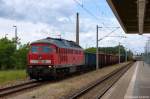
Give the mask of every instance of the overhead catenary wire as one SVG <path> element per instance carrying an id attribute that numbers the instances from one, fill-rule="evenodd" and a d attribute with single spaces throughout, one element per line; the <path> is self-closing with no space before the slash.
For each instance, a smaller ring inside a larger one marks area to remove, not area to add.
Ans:
<path id="1" fill-rule="evenodd" d="M 102 40 L 110 35 L 115 31 L 118 30 L 119 27 L 118 27 L 112 31 L 108 34 L 98 40 L 98 41 Z"/>
<path id="2" fill-rule="evenodd" d="M 83 8 L 83 11 L 84 9 L 87 13 L 95 18 L 97 19 L 95 20 L 101 21 L 99 20 L 103 21 L 99 18 L 94 14 L 85 7 L 83 3 L 83 0 L 82 0 L 82 4 L 80 3 L 76 0 L 74 0 L 79 6 Z M 100 23 L 105 27 L 106 27 L 105 23 L 103 22 Z M 96 9 L 98 9 L 98 5 L 96 3 Z M 100 12 L 102 15 L 104 14 Z M 100 10 L 99 9 L 99 11 L 100 11 Z"/>
<path id="3" fill-rule="evenodd" d="M 99 18 L 88 9 L 84 6 L 83 1 L 84 0 L 82 0 L 81 4 L 79 1 L 75 0 L 72 0 L 85 11 L 90 15 L 96 19 L 96 20 L 100 21 L 100 18 Z M 107 27 L 104 22 L 101 22 L 101 24 L 105 27 Z M 109 28 L 108 28 L 109 30 L 111 29 Z"/>
<path id="4" fill-rule="evenodd" d="M 102 10 L 102 12 L 100 8 L 101 4 L 100 6 L 97 2 L 97 0 L 93 0 L 93 4 L 94 3 L 97 10 L 99 10 L 97 11 L 101 13 L 98 13 L 102 16 L 102 20 L 105 21 L 106 21 L 105 16 L 106 18 L 105 14 L 106 16 L 105 12 L 107 11 Z M 106 25 L 103 21 L 102 24 L 102 25 L 106 27 Z M 110 21 L 109 22 L 110 24 Z"/>
<path id="5" fill-rule="evenodd" d="M 105 17 L 103 11 L 101 11 L 99 5 L 95 2 L 97 1 L 93 0 L 94 3 L 96 8 L 98 11 L 99 12 L 101 13 L 99 14 L 103 16 L 101 17 Z M 105 23 L 103 22 L 101 22 L 102 25 L 106 27 Z"/>
<path id="6" fill-rule="evenodd" d="M 84 6 L 84 5 L 80 3 L 76 0 L 72 0 L 76 3 L 83 9 L 90 15 L 97 19 L 98 20 L 100 19 L 90 11 L 85 7 Z"/>
<path id="7" fill-rule="evenodd" d="M 96 19 L 96 20 L 100 21 L 100 19 L 86 7 L 85 6 L 83 3 L 83 0 L 80 2 L 77 0 L 72 0 L 85 11 L 90 15 Z M 110 32 L 110 33 L 100 39 L 104 39 L 104 38 L 109 36 L 110 35 L 119 28 L 116 28 L 116 29 Z M 102 26 L 104 26 L 104 28 L 107 27 L 109 27 L 105 25 L 104 22 L 101 22 Z M 98 10 L 98 5 L 96 3 L 96 7 Z M 111 30 L 113 29 L 110 29 L 110 27 L 107 29 Z M 100 9 L 99 8 L 99 10 L 100 10 Z M 103 13 L 102 14 L 103 16 Z"/>

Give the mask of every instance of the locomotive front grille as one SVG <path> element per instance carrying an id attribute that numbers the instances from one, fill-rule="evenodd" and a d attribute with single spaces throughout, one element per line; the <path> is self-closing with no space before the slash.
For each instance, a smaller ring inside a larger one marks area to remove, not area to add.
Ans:
<path id="1" fill-rule="evenodd" d="M 29 75 L 36 76 L 42 76 L 42 77 L 47 75 L 51 75 L 53 71 L 53 69 L 48 67 L 49 66 L 31 66 L 29 67 L 28 67 L 27 71 Z"/>

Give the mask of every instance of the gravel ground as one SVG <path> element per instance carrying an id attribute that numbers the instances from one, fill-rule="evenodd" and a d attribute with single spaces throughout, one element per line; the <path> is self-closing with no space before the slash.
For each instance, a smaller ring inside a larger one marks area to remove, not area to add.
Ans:
<path id="1" fill-rule="evenodd" d="M 15 85 L 29 81 L 29 78 L 24 78 L 26 79 L 22 79 L 11 81 L 6 82 L 8 83 L 0 84 L 0 88 L 3 88 Z"/>
<path id="2" fill-rule="evenodd" d="M 12 99 L 58 99 L 67 94 L 81 88 L 82 87 L 91 82 L 94 81 L 99 78 L 105 75 L 106 75 L 116 69 L 122 67 L 122 65 L 127 63 L 123 63 L 123 64 L 117 65 L 111 66 L 101 69 L 87 73 L 77 76 L 70 78 L 60 81 L 53 83 L 43 86 L 42 86 L 39 88 L 35 90 L 30 91 L 25 93 L 23 93 L 14 97 L 9 98 Z"/>

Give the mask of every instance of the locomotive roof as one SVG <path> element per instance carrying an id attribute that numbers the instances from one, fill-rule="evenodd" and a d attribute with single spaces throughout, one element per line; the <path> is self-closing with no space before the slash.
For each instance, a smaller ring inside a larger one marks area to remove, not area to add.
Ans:
<path id="1" fill-rule="evenodd" d="M 73 41 L 65 40 L 65 39 L 51 38 L 49 38 L 49 37 L 44 39 L 38 40 L 36 41 L 31 43 L 31 44 L 40 43 L 44 43 L 53 44 L 59 47 L 64 48 L 75 48 L 82 49 L 78 44 Z"/>

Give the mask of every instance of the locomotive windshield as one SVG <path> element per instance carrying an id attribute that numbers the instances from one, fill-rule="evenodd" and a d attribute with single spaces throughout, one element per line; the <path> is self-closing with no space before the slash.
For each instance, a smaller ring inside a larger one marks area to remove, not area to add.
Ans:
<path id="1" fill-rule="evenodd" d="M 48 46 L 31 46 L 31 52 L 34 53 L 39 52 L 48 53 L 52 51 L 52 49 Z"/>
<path id="2" fill-rule="evenodd" d="M 42 52 L 43 52 L 47 53 L 51 51 L 51 48 L 47 46 L 43 46 L 42 48 Z"/>
<path id="3" fill-rule="evenodd" d="M 38 47 L 36 46 L 32 46 L 31 48 L 31 52 L 34 52 L 32 53 L 37 52 L 38 52 Z"/>

